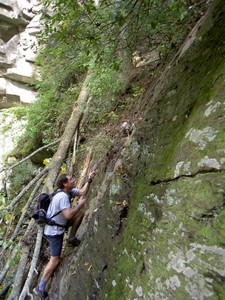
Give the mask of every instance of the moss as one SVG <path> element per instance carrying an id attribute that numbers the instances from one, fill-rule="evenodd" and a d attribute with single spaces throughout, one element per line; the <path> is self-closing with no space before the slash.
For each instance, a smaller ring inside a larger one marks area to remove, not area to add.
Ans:
<path id="1" fill-rule="evenodd" d="M 217 218 L 213 221 L 213 231 L 212 229 L 213 238 L 217 240 L 217 244 L 220 246 L 224 246 L 225 244 L 225 211 L 223 210 L 221 210 L 218 214 Z"/>
<path id="2" fill-rule="evenodd" d="M 162 284 L 162 289 L 168 284 L 166 280 L 178 274 L 173 270 L 170 255 L 180 255 L 180 259 L 186 260 L 186 253 L 189 248 L 191 243 L 195 242 L 204 244 L 209 246 L 214 245 L 221 245 L 218 237 L 219 231 L 224 229 L 220 221 L 224 216 L 223 210 L 216 217 L 216 212 L 223 204 L 223 197 L 220 189 L 225 177 L 218 174 L 205 174 L 200 175 L 195 178 L 184 178 L 180 180 L 153 186 L 147 184 L 146 179 L 142 179 L 132 199 L 132 205 L 129 212 L 128 219 L 128 224 L 126 228 L 125 233 L 118 246 L 114 250 L 114 267 L 112 271 L 112 276 L 108 283 L 108 290 L 110 290 L 107 299 L 133 299 L 138 296 L 134 291 L 136 287 L 142 287 L 142 291 L 146 295 L 149 293 L 155 295 L 160 292 L 159 288 Z M 185 276 L 182 273 L 178 275 L 181 286 L 171 293 L 168 289 L 167 293 L 177 299 L 184 297 L 189 298 L 188 294 L 182 287 L 187 284 Z M 188 267 L 195 269 L 199 263 L 198 261 L 209 261 L 213 258 L 209 253 L 204 255 L 197 255 L 197 251 L 194 260 L 187 264 Z M 207 264 L 198 265 L 198 272 L 201 273 L 207 272 Z M 154 281 L 159 277 L 161 282 L 158 288 Z M 132 291 L 126 282 L 125 278 L 129 278 L 129 285 L 134 286 Z M 112 289 L 112 279 L 119 283 Z M 188 280 L 194 283 L 200 288 L 193 278 Z M 217 257 L 214 258 L 220 263 Z M 171 265 L 171 270 L 167 267 Z M 175 259 L 179 262 L 179 258 Z"/>
<path id="3" fill-rule="evenodd" d="M 216 278 L 214 286 L 214 289 L 215 295 L 209 298 L 211 300 L 220 300 L 225 298 L 225 292 L 224 279 L 222 278 Z"/>

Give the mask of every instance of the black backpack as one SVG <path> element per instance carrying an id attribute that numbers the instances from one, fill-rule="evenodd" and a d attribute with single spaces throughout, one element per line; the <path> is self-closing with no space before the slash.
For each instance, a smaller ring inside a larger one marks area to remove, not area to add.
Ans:
<path id="1" fill-rule="evenodd" d="M 62 192 L 62 190 L 57 190 L 50 194 L 44 193 L 42 193 L 38 196 L 37 201 L 37 205 L 32 215 L 32 218 L 34 218 L 36 223 L 43 226 L 46 225 L 54 226 L 55 225 L 61 227 L 67 227 L 56 223 L 52 218 L 58 215 L 61 211 L 58 212 L 51 216 L 52 217 L 47 218 L 47 211 L 49 206 L 52 199 L 58 192 Z"/>

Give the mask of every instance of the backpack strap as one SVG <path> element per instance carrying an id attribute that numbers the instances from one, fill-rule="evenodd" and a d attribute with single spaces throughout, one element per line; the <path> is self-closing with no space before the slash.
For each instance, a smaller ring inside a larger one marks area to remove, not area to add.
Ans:
<path id="1" fill-rule="evenodd" d="M 59 189 L 55 191 L 49 196 L 51 197 L 51 201 L 52 201 L 53 197 L 60 192 L 65 192 L 63 190 Z M 62 211 L 61 209 L 60 211 L 54 214 L 50 217 L 49 216 L 49 220 L 50 220 L 61 213 Z M 54 225 L 57 226 L 65 228 L 67 226 L 65 225 L 61 225 L 55 222 Z"/>
<path id="2" fill-rule="evenodd" d="M 62 210 L 60 210 L 60 211 L 54 214 L 53 216 L 49 217 L 49 219 L 52 219 L 53 218 L 62 212 Z"/>
<path id="3" fill-rule="evenodd" d="M 60 189 L 59 189 L 55 191 L 51 194 L 50 195 L 50 200 L 52 201 L 54 196 L 60 192 L 64 192 Z M 51 219 L 56 216 L 63 211 L 61 209 L 60 211 L 54 214 L 50 217 L 48 218 Z"/>

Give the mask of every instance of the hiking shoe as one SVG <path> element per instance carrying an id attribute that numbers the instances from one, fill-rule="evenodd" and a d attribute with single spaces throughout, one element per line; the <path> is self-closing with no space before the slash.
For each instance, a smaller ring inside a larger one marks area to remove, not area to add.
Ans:
<path id="1" fill-rule="evenodd" d="M 48 300 L 49 298 L 48 297 L 48 293 L 46 292 L 41 291 L 37 288 L 39 287 L 37 287 L 33 289 L 33 293 L 39 298 L 37 299 L 44 300 Z"/>
<path id="2" fill-rule="evenodd" d="M 68 238 L 67 240 L 68 244 L 75 247 L 79 246 L 81 241 L 79 240 L 75 237 L 73 238 Z"/>

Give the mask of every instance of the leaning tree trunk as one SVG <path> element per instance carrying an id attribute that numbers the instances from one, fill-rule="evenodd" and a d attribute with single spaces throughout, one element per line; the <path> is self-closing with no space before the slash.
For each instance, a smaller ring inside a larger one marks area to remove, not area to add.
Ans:
<path id="1" fill-rule="evenodd" d="M 57 177 L 64 160 L 66 158 L 67 154 L 71 141 L 73 138 L 77 127 L 82 117 L 85 104 L 87 102 L 88 98 L 88 82 L 90 75 L 87 75 L 87 76 L 83 84 L 82 89 L 77 100 L 72 112 L 71 116 L 69 120 L 62 136 L 61 139 L 60 143 L 56 152 L 52 159 L 51 163 L 49 165 L 49 172 L 46 181 L 46 188 L 48 193 L 51 193 L 53 190 L 53 186 Z"/>
<path id="2" fill-rule="evenodd" d="M 27 265 L 29 265 L 29 257 L 32 246 L 31 248 L 29 241 L 22 241 L 18 243 L 21 250 L 21 254 L 18 265 L 17 270 L 12 286 L 11 292 L 7 299 L 8 300 L 14 300 L 18 299 L 18 296 L 21 290 L 25 272 L 26 274 Z M 23 212 L 14 232 L 11 239 L 15 239 L 19 230 L 20 226 L 19 226 L 24 218 L 23 214 L 25 213 L 27 209 L 27 205 L 29 205 L 29 202 L 35 198 L 35 194 L 39 189 L 45 177 L 46 176 L 43 176 L 36 185 L 27 203 L 24 208 L 24 212 Z M 29 236 L 31 235 L 33 231 L 32 229 L 34 224 L 34 220 L 32 218 L 25 232 L 24 237 Z M 38 236 L 36 240 L 36 245 L 40 244 L 41 247 L 41 241 L 42 237 L 38 239 Z"/>

